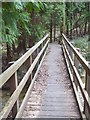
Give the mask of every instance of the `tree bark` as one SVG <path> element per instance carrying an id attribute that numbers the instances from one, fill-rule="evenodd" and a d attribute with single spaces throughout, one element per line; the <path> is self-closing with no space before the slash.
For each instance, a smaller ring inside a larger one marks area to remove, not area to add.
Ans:
<path id="1" fill-rule="evenodd" d="M 23 31 L 22 39 L 22 43 L 23 51 L 26 52 L 26 40 L 25 31 Z"/>
<path id="2" fill-rule="evenodd" d="M 50 24 L 50 43 L 52 43 L 52 15 L 51 13 Z"/>
<path id="3" fill-rule="evenodd" d="M 56 38 L 56 12 L 55 7 L 56 9 L 56 2 L 54 5 L 54 18 L 53 16 L 54 20 L 54 42 Z"/>
<path id="4" fill-rule="evenodd" d="M 67 21 L 66 26 L 66 35 L 69 36 L 69 32 L 68 19 L 69 14 L 68 9 L 69 5 L 67 1 L 66 3 L 66 17 L 67 15 L 66 23 Z"/>
<path id="5" fill-rule="evenodd" d="M 88 16 L 89 14 L 88 21 L 88 33 L 89 37 L 88 41 L 90 42 L 90 1 L 88 4 Z"/>
<path id="6" fill-rule="evenodd" d="M 8 44 L 7 42 L 7 65 L 12 59 L 12 57 L 11 48 Z"/>
<path id="7" fill-rule="evenodd" d="M 89 34 L 88 41 L 88 61 L 90 61 L 90 1 L 88 4 L 88 16 L 89 14 L 88 19 L 88 36 Z"/>
<path id="8" fill-rule="evenodd" d="M 65 9 L 65 2 L 63 2 L 63 8 L 64 6 L 63 13 L 63 31 L 64 35 L 66 31 L 66 22 L 65 11 L 66 7 Z"/>
<path id="9" fill-rule="evenodd" d="M 29 40 L 29 47 L 31 47 L 35 44 L 34 35 L 33 36 L 34 30 L 33 32 L 34 28 L 33 27 L 35 23 L 35 15 L 34 10 L 31 14 L 31 22 L 32 26 L 33 30 L 32 28 L 32 33 Z"/>
<path id="10" fill-rule="evenodd" d="M 85 22 L 84 31 L 84 35 L 86 35 L 87 31 L 87 19 Z"/>

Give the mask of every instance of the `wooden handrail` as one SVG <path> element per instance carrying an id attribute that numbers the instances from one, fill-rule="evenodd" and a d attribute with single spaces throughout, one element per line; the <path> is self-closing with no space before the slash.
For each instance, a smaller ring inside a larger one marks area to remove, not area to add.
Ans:
<path id="1" fill-rule="evenodd" d="M 3 73 L 1 74 L 0 78 L 3 78 L 1 79 L 0 79 L 1 81 L 0 81 L 1 85 L 0 87 L 2 87 L 6 82 L 7 81 L 8 81 L 11 76 L 12 78 L 13 73 L 14 75 L 20 67 L 33 53 L 38 47 L 42 44 L 43 45 L 42 48 L 41 50 L 36 57 L 28 70 L 27 73 L 26 73 L 21 81 L 11 96 L 5 106 L 0 114 L 0 120 L 3 118 L 7 118 L 10 112 L 14 106 L 20 95 L 30 76 L 36 65 L 42 55 L 44 56 L 45 55 L 44 51 L 45 52 L 49 42 L 49 40 L 47 40 L 48 36 L 48 34 L 40 41 L 28 51 L 18 60 L 9 68 Z M 38 73 L 42 60 L 40 62 L 40 66 L 39 64 L 35 74 L 33 75 L 36 76 L 36 73 Z M 30 85 L 32 86 L 34 82 L 33 81 Z M 45 42 L 45 43 L 43 46 L 44 40 Z M 7 77 L 7 78 L 4 76 L 5 74 Z M 4 81 L 2 84 L 1 80 L 2 81 Z M 35 81 L 35 77 L 33 78 Z M 31 86 L 30 90 L 31 92 L 31 88 L 32 88 Z M 8 73 L 9 71 L 9 75 Z"/>
<path id="2" fill-rule="evenodd" d="M 88 63 L 77 50 L 70 42 L 63 33 L 63 39 L 64 37 L 63 42 L 63 50 L 64 54 L 68 69 L 72 83 L 76 97 L 76 99 L 77 99 L 81 114 L 83 119 L 88 118 L 90 118 L 90 91 L 89 93 L 90 87 L 90 83 L 89 85 L 90 81 L 90 67 Z M 77 65 L 76 67 L 74 62 L 75 62 L 73 59 L 73 55 L 75 60 L 77 58 L 78 61 L 83 67 L 86 72 L 86 75 L 89 77 L 86 77 L 85 84 L 86 85 L 84 85 L 78 71 Z M 81 106 L 80 100 L 78 99 L 80 99 L 78 95 L 78 91 L 77 86 L 79 86 L 79 88 L 83 97 L 84 101 L 84 106 L 85 107 Z M 88 87 L 86 87 L 84 86 L 87 86 Z M 72 52 L 72 56 L 71 54 Z"/>
<path id="3" fill-rule="evenodd" d="M 18 112 L 16 116 L 16 118 L 21 118 L 26 104 L 29 96 L 30 96 L 31 91 L 35 80 L 36 78 L 41 65 L 42 65 L 42 63 L 47 51 L 46 51 L 44 55 L 38 68 L 35 74 L 30 86 L 28 89 L 28 90 L 22 103 Z M 49 41 L 48 41 L 46 45 L 44 46 L 48 46 L 47 45 Z"/>
<path id="4" fill-rule="evenodd" d="M 48 36 L 48 33 L 46 36 L 35 45 L 28 51 L 19 59 L 12 65 L 4 72 L 0 75 L 0 89 L 9 79 L 20 67 L 28 58 L 39 46 L 44 42 L 42 41 L 45 41 Z"/>
<path id="5" fill-rule="evenodd" d="M 70 60 L 70 65 L 71 65 L 74 73 L 77 79 L 77 81 L 81 91 L 82 91 L 82 94 L 86 102 L 87 102 L 88 108 L 90 108 L 90 96 L 89 98 L 87 91 L 83 88 L 85 88 L 84 85 L 85 84 L 83 84 L 78 72 L 77 73 L 76 67 L 75 67 L 73 62 L 66 47 L 64 41 L 63 42 L 64 48 L 66 52 L 69 62 Z"/>
<path id="6" fill-rule="evenodd" d="M 76 56 L 79 61 L 82 65 L 89 75 L 90 75 L 90 66 L 86 60 L 84 58 L 76 49 L 69 41 L 64 34 L 62 34 L 64 38 L 65 42 L 67 42 L 68 45 L 72 50 Z"/>

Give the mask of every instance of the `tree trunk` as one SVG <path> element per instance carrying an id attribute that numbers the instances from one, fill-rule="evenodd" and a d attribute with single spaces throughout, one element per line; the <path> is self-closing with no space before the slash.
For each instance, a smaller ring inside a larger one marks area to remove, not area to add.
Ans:
<path id="1" fill-rule="evenodd" d="M 54 42 L 56 38 L 56 21 L 54 24 Z"/>
<path id="2" fill-rule="evenodd" d="M 69 32 L 68 19 L 69 14 L 68 9 L 69 5 L 67 1 L 66 3 L 66 17 L 67 15 L 66 23 L 67 21 L 66 26 L 66 35 L 69 36 Z"/>
<path id="3" fill-rule="evenodd" d="M 51 13 L 50 24 L 50 41 L 52 44 L 52 15 Z"/>
<path id="4" fill-rule="evenodd" d="M 66 24 L 65 26 L 66 22 L 65 11 L 65 2 L 63 2 L 63 8 L 64 6 L 63 13 L 63 31 L 64 35 L 66 31 Z"/>
<path id="5" fill-rule="evenodd" d="M 88 41 L 88 61 L 90 61 L 90 1 L 88 4 L 88 16 L 89 14 L 88 21 L 88 36 L 89 34 Z"/>
<path id="6" fill-rule="evenodd" d="M 12 44 L 13 55 L 14 57 L 15 49 L 15 43 Z"/>
<path id="7" fill-rule="evenodd" d="M 90 42 L 90 3 L 89 1 L 88 10 L 88 16 L 89 14 L 88 21 L 88 33 L 89 37 L 88 41 Z"/>
<path id="8" fill-rule="evenodd" d="M 22 47 L 24 52 L 26 52 L 26 40 L 25 31 L 23 31 L 22 38 Z"/>
<path id="9" fill-rule="evenodd" d="M 35 44 L 34 35 L 33 36 L 34 30 L 33 32 L 34 28 L 33 29 L 35 22 L 35 14 L 34 10 L 31 14 L 31 22 L 32 26 L 33 30 L 32 28 L 32 33 L 29 40 L 29 47 L 31 47 Z"/>
<path id="10" fill-rule="evenodd" d="M 72 39 L 72 17 L 73 19 L 72 15 L 73 15 L 71 12 L 70 17 L 70 39 Z M 70 7 L 72 10 L 72 3 L 71 1 Z"/>
<path id="11" fill-rule="evenodd" d="M 56 6 L 56 3 L 54 3 L 54 18 L 53 16 L 54 20 L 54 42 L 56 38 L 56 8 L 55 10 Z"/>
<path id="12" fill-rule="evenodd" d="M 87 31 L 87 19 L 85 22 L 84 31 L 84 35 L 86 35 Z"/>
<path id="13" fill-rule="evenodd" d="M 12 59 L 11 48 L 8 44 L 7 42 L 7 65 Z"/>

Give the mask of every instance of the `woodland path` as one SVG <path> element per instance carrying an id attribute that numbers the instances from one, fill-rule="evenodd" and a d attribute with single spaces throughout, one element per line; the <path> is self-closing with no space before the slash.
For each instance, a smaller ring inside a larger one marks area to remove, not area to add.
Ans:
<path id="1" fill-rule="evenodd" d="M 26 106 L 24 110 L 23 116 L 21 117 L 26 118 L 80 118 L 80 115 L 77 103 L 75 98 L 74 93 L 69 76 L 64 59 L 62 50 L 60 45 L 56 43 L 49 43 L 49 47 L 47 53 L 47 54 L 39 71 L 39 73 L 33 87 L 33 89 L 31 93 Z"/>

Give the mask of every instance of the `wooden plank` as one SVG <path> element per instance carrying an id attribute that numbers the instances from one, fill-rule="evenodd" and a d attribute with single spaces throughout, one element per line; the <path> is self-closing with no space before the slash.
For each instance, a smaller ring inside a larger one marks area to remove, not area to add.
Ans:
<path id="1" fill-rule="evenodd" d="M 46 48 L 49 41 L 50 40 L 48 40 L 45 45 L 41 51 L 35 59 L 31 66 L 25 75 L 20 83 L 17 88 L 14 92 L 13 94 L 8 101 L 4 108 L 0 114 L 0 119 L 4 118 L 8 118 L 7 117 L 9 114 L 12 108 L 19 96 L 21 92 L 27 81 L 29 77 L 37 62 L 45 49 Z"/>
<path id="2" fill-rule="evenodd" d="M 19 59 L 12 65 L 4 72 L 0 75 L 0 89 L 8 80 L 20 67 L 28 58 L 39 46 L 44 42 L 42 41 L 45 41 L 48 36 L 48 34 L 34 46 L 28 51 Z"/>
<path id="3" fill-rule="evenodd" d="M 51 105 L 47 106 L 44 105 L 40 106 L 27 106 L 26 110 L 31 111 L 60 111 L 58 112 L 63 111 L 63 112 L 66 111 L 68 112 L 69 110 L 72 111 L 76 111 L 77 113 L 77 106 L 73 107 L 75 106 L 49 106 Z"/>
<path id="4" fill-rule="evenodd" d="M 31 117 L 33 114 L 34 118 L 36 116 L 37 119 L 39 115 L 40 116 L 44 116 L 42 115 L 46 116 L 47 116 L 47 115 L 52 117 L 53 119 L 53 116 L 56 116 L 56 119 L 58 115 L 60 119 L 61 117 L 62 119 L 62 115 L 64 118 L 67 117 L 71 118 L 76 116 L 77 118 L 81 118 L 78 112 L 77 114 L 76 111 L 66 111 L 61 109 L 60 111 L 53 111 L 55 110 L 47 111 L 49 110 L 45 111 L 40 110 L 42 111 L 30 111 L 28 116 L 28 113 L 27 116 L 29 118 L 33 118 Z M 24 112 L 24 114 L 25 114 L 25 113 Z M 25 119 L 25 118 L 24 117 L 24 119 Z"/>

